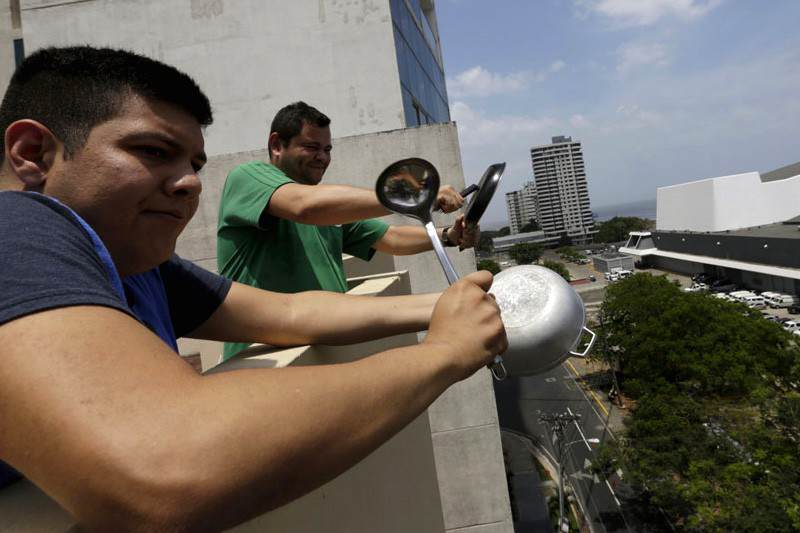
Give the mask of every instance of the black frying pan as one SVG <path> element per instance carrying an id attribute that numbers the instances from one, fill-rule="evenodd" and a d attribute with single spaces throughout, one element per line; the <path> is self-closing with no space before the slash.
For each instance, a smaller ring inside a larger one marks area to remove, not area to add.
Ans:
<path id="1" fill-rule="evenodd" d="M 475 193 L 470 200 L 465 210 L 465 223 L 468 225 L 476 225 L 479 221 L 492 199 L 496 190 L 505 167 L 505 163 L 496 163 L 489 166 L 483 175 L 478 184 L 470 185 L 461 192 L 461 196 L 465 197 L 470 194 Z"/>

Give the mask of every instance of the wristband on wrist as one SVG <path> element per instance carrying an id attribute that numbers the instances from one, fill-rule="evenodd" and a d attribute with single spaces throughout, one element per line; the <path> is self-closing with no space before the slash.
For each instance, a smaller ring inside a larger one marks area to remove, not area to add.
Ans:
<path id="1" fill-rule="evenodd" d="M 450 228 L 449 226 L 442 228 L 441 237 L 441 241 L 444 246 L 448 247 L 452 247 L 456 246 L 456 243 L 453 243 L 449 238 L 448 232 Z"/>

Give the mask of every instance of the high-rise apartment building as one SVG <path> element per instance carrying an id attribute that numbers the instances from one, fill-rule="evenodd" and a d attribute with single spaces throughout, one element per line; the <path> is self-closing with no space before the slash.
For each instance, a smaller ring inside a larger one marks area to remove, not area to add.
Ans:
<path id="1" fill-rule="evenodd" d="M 538 207 L 538 196 L 534 182 L 526 182 L 521 190 L 506 193 L 506 199 L 510 231 L 511 234 L 519 233 L 524 226 L 532 221 L 539 222 Z"/>
<path id="2" fill-rule="evenodd" d="M 557 136 L 552 138 L 552 144 L 532 147 L 531 154 L 536 190 L 538 194 L 538 213 L 541 226 L 547 236 L 565 236 L 575 244 L 591 243 L 592 235 L 595 233 L 587 185 L 584 161 L 580 142 L 572 141 L 571 137 Z"/>

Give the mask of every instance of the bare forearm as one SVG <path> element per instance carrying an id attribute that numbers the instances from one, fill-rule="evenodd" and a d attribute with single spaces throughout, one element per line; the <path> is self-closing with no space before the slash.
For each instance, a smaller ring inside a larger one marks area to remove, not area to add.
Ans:
<path id="1" fill-rule="evenodd" d="M 384 216 L 390 214 L 379 202 L 374 192 L 370 190 L 347 186 L 337 185 L 319 185 L 309 188 L 301 189 L 303 194 L 293 201 L 299 202 L 300 208 L 296 214 L 298 218 L 297 222 L 315 225 L 329 225 L 350 223 L 364 219 Z M 277 216 L 281 216 L 281 213 L 273 213 Z M 271 205 L 270 212 L 274 210 Z"/>
<path id="2" fill-rule="evenodd" d="M 382 297 L 346 295 L 327 291 L 311 291 L 295 294 L 280 294 L 261 290 L 234 282 L 225 301 L 205 324 L 192 333 L 191 337 L 241 342 L 258 342 L 281 346 L 312 344 L 318 343 L 336 345 L 360 342 L 397 334 L 420 331 L 427 328 L 433 308 L 439 296 L 435 294 Z"/>
<path id="3" fill-rule="evenodd" d="M 295 305 L 296 311 L 293 315 L 294 329 L 307 331 L 308 343 L 336 345 L 357 343 L 399 334 L 421 331 L 427 329 L 433 308 L 440 295 L 436 293 L 402 296 L 354 296 L 318 291 L 311 291 L 297 294 Z"/>
<path id="4" fill-rule="evenodd" d="M 202 457 L 213 455 L 210 462 L 204 462 L 208 479 L 228 478 L 238 489 L 214 498 L 221 508 L 236 505 L 247 515 L 257 514 L 286 503 L 328 481 L 360 460 L 424 411 L 430 403 L 455 380 L 438 357 L 423 345 L 389 351 L 352 364 L 306 368 L 290 368 L 277 371 L 223 374 L 211 377 L 204 394 L 209 395 L 205 404 L 214 410 L 214 418 L 227 421 L 211 450 L 197 450 Z M 248 491 L 254 486 L 271 488 L 259 491 L 257 499 Z M 257 424 L 265 412 L 270 412 L 270 424 Z M 242 502 L 249 502 L 250 508 L 241 508 Z"/>

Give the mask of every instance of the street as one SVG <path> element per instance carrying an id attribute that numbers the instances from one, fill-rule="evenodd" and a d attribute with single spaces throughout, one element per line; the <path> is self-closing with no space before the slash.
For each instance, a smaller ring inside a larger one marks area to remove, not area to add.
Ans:
<path id="1" fill-rule="evenodd" d="M 568 361 L 548 372 L 540 375 L 520 378 L 511 378 L 494 384 L 501 427 L 527 435 L 549 452 L 551 458 L 555 456 L 548 427 L 539 421 L 539 416 L 543 414 L 571 412 L 580 415 L 580 428 L 574 424 L 565 432 L 566 439 L 570 442 L 564 463 L 565 483 L 573 487 L 576 492 L 578 504 L 589 522 L 592 531 L 601 532 L 630 531 L 621 512 L 619 503 L 609 484 L 604 479 L 596 479 L 586 470 L 593 457 L 592 446 L 585 439 L 599 439 L 601 443 L 615 437 L 606 426 L 607 412 L 602 404 L 587 396 L 580 388 Z"/>

